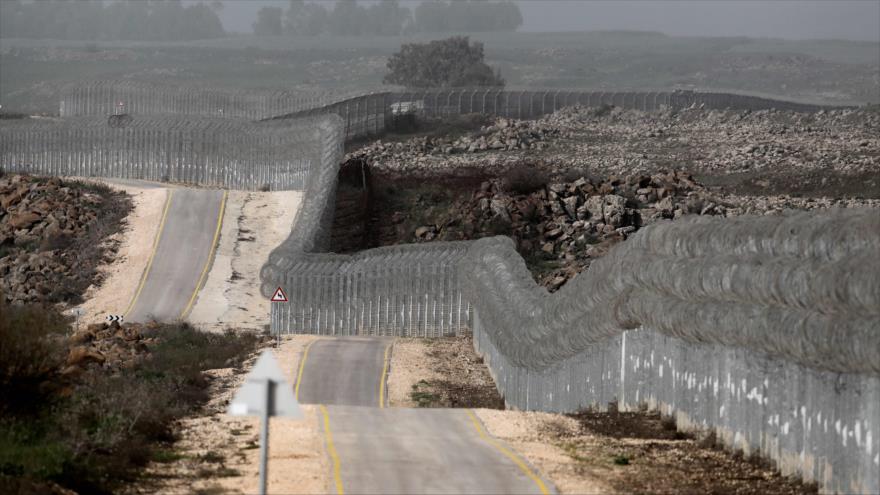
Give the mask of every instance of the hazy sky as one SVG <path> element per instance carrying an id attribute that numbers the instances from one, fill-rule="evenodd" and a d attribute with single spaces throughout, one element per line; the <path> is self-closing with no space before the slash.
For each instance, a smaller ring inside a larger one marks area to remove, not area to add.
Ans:
<path id="1" fill-rule="evenodd" d="M 880 42 L 880 0 L 599 0 L 518 0 L 525 20 L 522 31 L 564 31 L 621 29 L 658 31 L 673 35 L 698 36 L 741 36 L 795 39 L 830 38 Z M 221 16 L 228 31 L 249 32 L 257 10 L 264 5 L 287 6 L 288 0 L 225 0 L 225 8 Z M 401 3 L 411 6 L 417 5 L 419 1 L 405 1 Z M 324 0 L 330 7 L 336 0 Z"/>

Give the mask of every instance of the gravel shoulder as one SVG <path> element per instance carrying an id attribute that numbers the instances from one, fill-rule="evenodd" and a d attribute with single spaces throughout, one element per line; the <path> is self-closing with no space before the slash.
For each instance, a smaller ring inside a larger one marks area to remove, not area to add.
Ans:
<path id="1" fill-rule="evenodd" d="M 123 231 L 115 236 L 120 243 L 118 253 L 111 262 L 99 268 L 103 275 L 103 282 L 99 287 L 93 286 L 89 287 L 83 297 L 85 302 L 77 308 L 83 312 L 79 319 L 81 324 L 103 322 L 108 314 L 123 314 L 131 301 L 139 283 L 152 251 L 169 189 L 150 186 L 141 187 L 136 185 L 105 182 L 109 187 L 126 192 L 131 196 L 134 208 L 126 220 L 126 225 Z"/>
<path id="2" fill-rule="evenodd" d="M 504 401 L 495 388 L 495 384 L 481 358 L 474 352 L 471 338 L 467 336 L 434 339 L 396 339 L 392 348 L 389 373 L 387 381 L 391 407 L 459 408 L 463 407 L 504 409 Z"/>
<path id="3" fill-rule="evenodd" d="M 259 418 L 229 416 L 225 414 L 229 401 L 256 360 L 252 357 L 240 372 L 229 368 L 212 370 L 211 401 L 199 416 L 183 420 L 180 425 L 181 436 L 168 457 L 168 462 L 152 462 L 148 468 L 143 482 L 131 489 L 129 493 L 159 493 L 166 494 L 189 493 L 256 493 L 258 488 Z M 271 420 L 270 431 L 268 491 L 274 493 L 325 493 L 329 486 L 329 462 L 324 449 L 324 440 L 319 421 L 317 406 L 303 405 L 304 418 L 300 420 L 277 418 Z M 290 336 L 282 339 L 281 344 L 272 350 L 292 387 L 303 347 L 316 338 L 311 336 Z"/>
<path id="4" fill-rule="evenodd" d="M 271 251 L 290 235 L 294 218 L 302 199 L 302 193 L 298 191 L 254 192 L 230 191 L 214 261 L 204 286 L 201 290 L 188 320 L 197 327 L 208 330 L 221 330 L 229 328 L 262 330 L 268 322 L 269 301 L 259 293 L 260 284 L 259 271 Z"/>

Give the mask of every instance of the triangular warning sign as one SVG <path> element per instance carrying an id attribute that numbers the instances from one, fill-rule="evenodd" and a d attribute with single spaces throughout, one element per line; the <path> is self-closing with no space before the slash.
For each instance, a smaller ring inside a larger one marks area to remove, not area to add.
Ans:
<path id="1" fill-rule="evenodd" d="M 303 416 L 291 386 L 286 381 L 283 373 L 271 351 L 265 350 L 258 359 L 254 367 L 246 377 L 244 383 L 237 391 L 228 408 L 227 413 L 233 415 L 259 415 L 265 410 L 268 402 L 270 410 L 265 412 L 270 416 L 285 416 L 295 418 L 302 418 Z M 271 400 L 267 400 L 267 394 L 272 394 Z"/>
<path id="2" fill-rule="evenodd" d="M 288 299 L 285 293 L 281 287 L 278 287 L 273 295 L 271 299 L 271 302 L 288 302 Z"/>

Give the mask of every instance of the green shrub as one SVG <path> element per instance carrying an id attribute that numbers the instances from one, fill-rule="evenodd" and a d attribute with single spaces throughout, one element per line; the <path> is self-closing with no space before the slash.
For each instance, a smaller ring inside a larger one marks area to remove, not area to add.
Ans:
<path id="1" fill-rule="evenodd" d="M 55 377 L 67 351 L 62 341 L 68 324 L 56 310 L 31 306 L 15 307 L 3 305 L 0 310 L 0 382 L 5 413 L 0 416 L 0 486 L 26 486 L 30 483 L 53 482 L 82 493 L 112 493 L 122 483 L 136 478 L 139 468 L 152 459 L 163 459 L 169 442 L 175 440 L 174 421 L 191 413 L 207 399 L 207 381 L 201 372 L 213 368 L 237 366 L 254 351 L 261 339 L 256 334 L 227 332 L 223 335 L 201 332 L 186 324 L 160 325 L 144 333 L 157 337 L 148 358 L 137 362 L 130 368 L 114 373 L 99 369 L 90 370 L 74 383 L 69 383 L 65 394 L 51 394 L 52 389 L 40 385 Z"/>
<path id="2" fill-rule="evenodd" d="M 26 412 L 36 407 L 40 407 L 54 387 L 52 381 L 65 359 L 67 323 L 66 318 L 53 308 L 34 305 L 24 306 L 15 306 L 5 303 L 5 299 L 0 294 L 0 397 L 4 397 L 0 404 L 0 415 L 20 411 Z"/>

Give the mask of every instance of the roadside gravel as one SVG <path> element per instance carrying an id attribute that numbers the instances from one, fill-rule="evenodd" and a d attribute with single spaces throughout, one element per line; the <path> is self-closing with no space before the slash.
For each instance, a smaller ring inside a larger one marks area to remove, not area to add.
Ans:
<path id="1" fill-rule="evenodd" d="M 192 311 L 187 319 L 197 327 L 207 330 L 221 331 L 226 328 L 261 330 L 267 325 L 270 309 L 269 300 L 260 293 L 260 269 L 267 260 L 270 252 L 284 241 L 289 235 L 302 198 L 302 191 L 256 192 L 230 191 L 228 197 L 215 258 L 204 286 L 200 292 Z"/>

